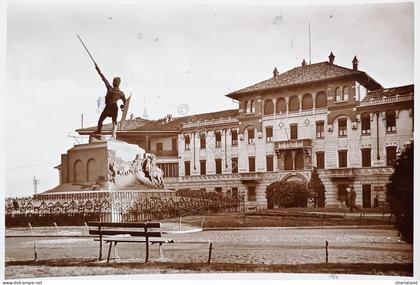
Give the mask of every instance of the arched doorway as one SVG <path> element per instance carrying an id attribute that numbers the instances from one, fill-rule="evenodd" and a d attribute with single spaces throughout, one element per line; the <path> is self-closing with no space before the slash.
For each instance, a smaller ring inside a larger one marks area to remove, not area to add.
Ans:
<path id="1" fill-rule="evenodd" d="M 97 175 L 96 160 L 92 158 L 88 160 L 87 165 L 87 181 L 96 181 L 97 177 Z"/>
<path id="2" fill-rule="evenodd" d="M 78 182 L 84 182 L 84 178 L 83 167 L 82 161 L 79 159 L 80 160 L 76 160 L 73 167 L 73 181 L 77 183 Z"/>

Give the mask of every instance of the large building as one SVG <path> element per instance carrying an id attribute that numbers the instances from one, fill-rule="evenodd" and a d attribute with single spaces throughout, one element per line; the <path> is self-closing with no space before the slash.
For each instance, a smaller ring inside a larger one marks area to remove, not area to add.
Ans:
<path id="1" fill-rule="evenodd" d="M 356 203 L 363 207 L 371 207 L 376 196 L 381 201 L 385 200 L 385 187 L 393 170 L 393 165 L 399 151 L 413 136 L 414 111 L 414 85 L 384 88 L 366 73 L 358 69 L 358 59 L 354 57 L 351 68 L 334 65 L 334 56 L 331 52 L 328 61 L 308 65 L 303 60 L 302 65 L 280 74 L 275 68 L 269 79 L 226 95 L 239 103 L 238 109 L 180 117 L 169 116 L 160 120 L 149 120 L 138 118 L 127 120 L 117 133 L 118 139 L 137 145 L 158 156 L 159 167 L 164 170 L 166 187 L 174 190 L 186 188 L 194 190 L 217 191 L 232 195 L 244 195 L 248 206 L 267 207 L 265 192 L 268 185 L 276 181 L 300 180 L 305 183 L 309 181 L 312 168 L 316 166 L 326 189 L 326 207 L 342 206 L 345 196 L 345 189 L 352 184 L 358 194 Z M 76 130 L 80 135 L 90 135 L 97 127 Z M 103 131 L 111 134 L 111 124 L 104 126 Z"/>

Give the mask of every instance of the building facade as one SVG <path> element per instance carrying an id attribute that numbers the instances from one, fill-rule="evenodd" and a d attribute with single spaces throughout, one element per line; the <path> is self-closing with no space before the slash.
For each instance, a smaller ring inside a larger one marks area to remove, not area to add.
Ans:
<path id="1" fill-rule="evenodd" d="M 343 205 L 345 198 L 345 189 L 352 184 L 357 192 L 356 203 L 364 208 L 372 207 L 375 198 L 385 202 L 386 185 L 393 170 L 393 165 L 399 151 L 413 137 L 414 113 L 414 85 L 384 88 L 366 73 L 358 69 L 358 59 L 354 57 L 351 68 L 334 65 L 334 56 L 331 52 L 328 61 L 307 65 L 304 60 L 302 65 L 280 74 L 276 68 L 269 79 L 226 95 L 238 102 L 238 109 L 174 118 L 170 116 L 156 121 L 135 118 L 127 121 L 117 132 L 118 139 L 138 145 L 144 149 L 157 155 L 160 168 L 164 170 L 166 187 L 170 189 L 187 189 L 224 192 L 228 195 L 244 195 L 247 206 L 264 208 L 268 206 L 265 194 L 267 186 L 274 182 L 297 180 L 308 183 L 313 167 L 317 168 L 326 189 L 326 207 L 335 207 Z M 76 130 L 82 135 L 90 135 L 95 127 Z M 111 133 L 111 125 L 104 125 L 104 131 Z"/>

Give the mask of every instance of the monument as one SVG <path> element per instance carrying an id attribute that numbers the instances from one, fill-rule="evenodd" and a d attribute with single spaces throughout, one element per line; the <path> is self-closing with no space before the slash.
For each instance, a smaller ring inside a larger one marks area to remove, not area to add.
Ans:
<path id="1" fill-rule="evenodd" d="M 142 199 L 175 199 L 175 192 L 170 190 L 164 190 L 164 172 L 157 166 L 155 154 L 149 153 L 137 145 L 117 140 L 117 118 L 118 112 L 117 101 L 122 100 L 124 104 L 120 106 L 123 111 L 122 118 L 119 124 L 123 126 L 127 114 L 130 96 L 127 100 L 119 87 L 121 79 L 115 76 L 112 87 L 101 71 L 79 36 L 79 38 L 94 63 L 95 67 L 105 84 L 107 91 L 105 99 L 106 105 L 99 118 L 97 131 L 89 137 L 89 143 L 76 145 L 61 155 L 61 164 L 55 168 L 59 169 L 60 184 L 54 188 L 38 194 L 34 197 L 53 205 L 58 202 L 69 201 L 78 201 L 82 204 L 91 203 L 102 205 L 102 200 L 106 200 L 111 210 L 110 216 L 105 220 L 120 221 L 125 212 L 129 213 L 133 203 L 141 204 Z M 102 122 L 107 117 L 112 117 L 113 128 L 112 137 L 101 135 Z"/>

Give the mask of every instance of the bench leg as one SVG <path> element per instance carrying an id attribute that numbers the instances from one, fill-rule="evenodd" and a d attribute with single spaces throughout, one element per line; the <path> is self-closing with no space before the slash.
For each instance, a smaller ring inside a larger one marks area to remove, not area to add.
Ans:
<path id="1" fill-rule="evenodd" d="M 114 242 L 110 241 L 109 251 L 108 252 L 107 263 L 109 263 L 111 253 L 112 243 Z"/>
<path id="2" fill-rule="evenodd" d="M 146 237 L 146 255 L 145 262 L 147 263 L 149 259 L 149 240 L 147 236 Z"/>
<path id="3" fill-rule="evenodd" d="M 118 255 L 117 246 L 117 242 L 115 242 L 114 245 L 114 258 L 119 258 Z"/>
<path id="4" fill-rule="evenodd" d="M 160 259 L 163 260 L 164 260 L 163 249 L 162 245 L 164 244 L 160 243 L 159 242 L 159 247 Z"/>

